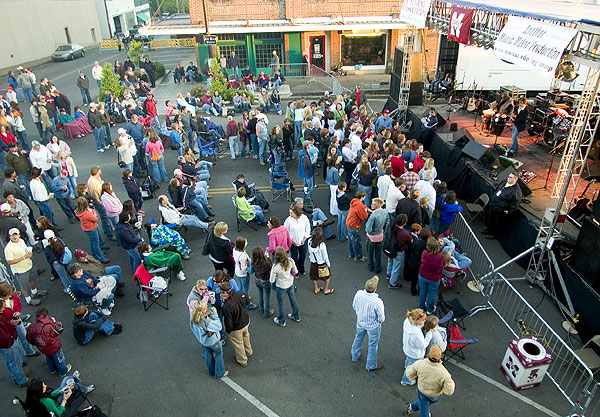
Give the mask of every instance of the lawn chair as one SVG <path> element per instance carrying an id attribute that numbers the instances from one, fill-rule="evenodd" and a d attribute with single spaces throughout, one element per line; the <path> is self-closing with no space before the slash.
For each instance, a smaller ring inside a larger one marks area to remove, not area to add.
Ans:
<path id="1" fill-rule="evenodd" d="M 100 311 L 101 309 L 101 305 L 91 299 L 80 299 L 74 294 L 69 286 L 68 288 L 67 286 L 66 292 L 73 300 L 73 301 L 79 305 L 84 305 L 89 307 L 93 307 L 96 311 Z"/>
<path id="2" fill-rule="evenodd" d="M 236 214 L 237 231 L 239 233 L 241 229 L 240 226 L 242 224 L 249 226 L 252 230 L 257 231 L 257 229 L 252 224 L 252 222 L 256 221 L 256 215 L 253 210 L 247 212 L 239 210 L 236 204 L 236 193 L 232 197 L 232 201 Z M 252 216 L 247 219 L 241 216 L 243 215 Z"/>
<path id="3" fill-rule="evenodd" d="M 205 133 L 198 133 L 197 141 L 200 157 L 200 159 L 208 159 L 212 157 L 216 162 L 217 156 L 218 143 L 216 143 L 210 138 L 209 134 Z"/>
<path id="4" fill-rule="evenodd" d="M 452 322 L 457 325 L 464 330 L 467 330 L 463 323 L 464 319 L 470 315 L 469 311 L 464 308 L 458 297 L 448 301 L 445 301 L 442 293 L 439 293 L 437 305 L 438 310 L 440 315 L 445 316 L 450 310 L 453 313 Z"/>
<path id="5" fill-rule="evenodd" d="M 284 163 L 277 164 L 270 164 L 269 168 L 269 172 L 272 195 L 272 201 L 275 202 L 278 198 L 283 196 L 287 202 L 290 202 L 292 198 L 291 182 L 287 177 L 287 171 Z"/>
<path id="6" fill-rule="evenodd" d="M 159 277 L 157 274 L 165 271 L 169 269 L 168 267 L 164 267 L 155 269 L 147 270 L 143 264 L 140 264 L 137 268 L 132 280 L 137 283 L 139 291 L 137 297 L 143 305 L 146 312 L 154 303 L 166 310 L 169 310 L 169 296 L 173 296 L 169 291 L 170 278 Z M 164 306 L 160 301 L 160 300 L 164 294 L 166 299 Z M 160 278 L 163 280 L 152 280 L 155 278 Z"/>
<path id="7" fill-rule="evenodd" d="M 250 197 L 246 196 L 247 201 L 251 204 L 255 204 L 254 203 L 256 196 L 256 195 L 255 194 Z M 234 179 L 231 183 L 233 187 L 234 193 L 237 194 L 237 188 Z M 252 184 L 248 184 L 248 188 L 253 192 L 255 185 L 255 183 L 250 183 Z"/>
<path id="8" fill-rule="evenodd" d="M 89 415 L 87 414 L 83 414 L 88 408 L 92 408 L 97 407 L 91 403 L 85 394 L 75 389 L 67 402 L 66 408 L 62 415 L 62 416 L 67 417 L 71 417 L 81 415 Z M 30 411 L 27 407 L 24 401 L 20 397 L 16 396 L 12 403 L 16 405 L 20 405 L 23 410 L 27 416 L 30 416 Z M 87 402 L 89 406 L 84 409 L 85 410 L 79 411 L 82 405 Z M 47 412 L 47 417 L 54 416 L 54 413 Z M 48 392 L 52 392 L 54 389 L 48 389 Z M 42 415 L 36 414 L 37 417 Z"/>
<path id="9" fill-rule="evenodd" d="M 481 214 L 483 214 L 485 208 L 489 202 L 490 198 L 487 194 L 483 193 L 478 197 L 474 203 L 466 203 L 466 207 L 469 214 L 469 223 L 470 223 Z"/>
<path id="10" fill-rule="evenodd" d="M 465 338 L 461 333 L 459 326 L 456 324 L 451 324 L 447 327 L 448 341 L 446 350 L 444 353 L 444 361 L 447 355 L 453 356 L 457 356 L 464 360 L 465 358 L 463 350 L 467 345 L 473 344 L 478 342 L 478 339 L 474 338 Z M 451 323 L 450 319 L 447 323 Z"/>
<path id="11" fill-rule="evenodd" d="M 176 231 L 182 235 L 187 235 L 188 227 L 180 223 L 179 224 L 171 223 L 166 222 L 162 214 L 159 209 L 159 212 L 161 216 L 161 224 Z"/>

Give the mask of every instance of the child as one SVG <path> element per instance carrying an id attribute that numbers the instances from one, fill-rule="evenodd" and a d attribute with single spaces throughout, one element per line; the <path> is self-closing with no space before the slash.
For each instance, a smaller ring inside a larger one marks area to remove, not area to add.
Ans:
<path id="1" fill-rule="evenodd" d="M 251 262 L 250 258 L 245 251 L 247 244 L 247 240 L 240 235 L 236 240 L 233 252 L 233 257 L 235 264 L 235 275 L 236 279 L 240 284 L 241 290 L 248 295 L 249 293 L 249 282 L 250 278 L 249 274 L 249 270 Z M 251 302 L 247 305 L 246 309 L 251 310 L 257 307 Z"/>
<path id="2" fill-rule="evenodd" d="M 337 235 L 339 240 L 343 241 L 347 240 L 347 231 L 346 220 L 350 207 L 351 199 L 347 196 L 346 192 L 347 186 L 346 182 L 342 181 L 338 185 L 337 191 L 337 195 L 338 221 L 338 226 Z"/>
<path id="3" fill-rule="evenodd" d="M 268 255 L 262 247 L 263 246 L 255 246 L 252 251 L 252 260 L 251 269 L 255 275 L 258 292 L 258 305 L 263 318 L 268 318 L 274 314 L 274 309 L 270 308 L 270 295 L 271 291 L 270 274 L 272 266 L 272 263 Z"/>
<path id="4" fill-rule="evenodd" d="M 434 329 L 430 329 L 425 336 L 421 330 L 426 320 L 426 313 L 421 309 L 417 309 L 407 312 L 403 327 L 403 351 L 406 356 L 405 362 L 405 371 L 401 381 L 401 386 L 415 385 L 416 381 L 408 379 L 406 372 L 406 368 L 418 360 L 425 358 L 425 351 L 433 336 Z"/>
<path id="5" fill-rule="evenodd" d="M 431 341 L 429 343 L 426 350 L 426 355 L 429 351 L 430 347 L 434 344 L 440 347 L 441 351 L 444 352 L 447 346 L 447 336 L 446 329 L 439 327 L 439 321 L 438 317 L 434 315 L 431 315 L 426 318 L 423 328 L 423 332 L 427 334 L 433 329 Z"/>
<path id="6" fill-rule="evenodd" d="M 458 202 L 456 198 L 456 193 L 450 189 L 447 193 L 443 203 L 440 215 L 439 224 L 437 229 L 437 233 L 440 234 L 445 233 L 455 221 L 456 213 L 464 211 L 462 207 Z"/>

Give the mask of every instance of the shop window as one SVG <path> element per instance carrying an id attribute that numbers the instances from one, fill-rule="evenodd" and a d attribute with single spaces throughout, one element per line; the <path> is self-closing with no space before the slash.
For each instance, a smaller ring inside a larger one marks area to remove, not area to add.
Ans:
<path id="1" fill-rule="evenodd" d="M 254 35 L 255 40 L 256 39 L 263 39 L 261 40 L 268 39 L 283 39 L 283 34 L 281 33 L 258 33 Z"/>
<path id="2" fill-rule="evenodd" d="M 217 39 L 221 41 L 227 40 L 232 41 L 245 41 L 246 35 L 242 34 L 220 34 L 222 35 L 217 35 Z"/>
<path id="3" fill-rule="evenodd" d="M 342 63 L 346 66 L 354 66 L 359 64 L 366 65 L 385 65 L 386 45 L 386 34 L 353 34 L 351 35 L 342 35 Z"/>
<path id="4" fill-rule="evenodd" d="M 280 59 L 280 63 L 282 63 L 282 56 L 283 48 L 281 44 L 272 44 L 264 43 L 266 44 L 255 45 L 256 65 L 257 68 L 265 68 L 270 66 L 272 55 L 273 50 L 277 51 L 277 55 L 278 55 Z"/>
<path id="5" fill-rule="evenodd" d="M 234 51 L 239 61 L 240 65 L 240 70 L 245 68 L 247 64 L 247 60 L 246 45 L 219 45 L 219 53 L 224 54 L 227 59 L 231 56 L 231 52 Z"/>

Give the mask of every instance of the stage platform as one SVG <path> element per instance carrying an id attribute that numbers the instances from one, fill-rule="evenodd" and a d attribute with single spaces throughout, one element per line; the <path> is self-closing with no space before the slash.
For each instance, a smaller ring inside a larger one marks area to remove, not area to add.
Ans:
<path id="1" fill-rule="evenodd" d="M 476 116 L 474 112 L 467 112 L 444 104 L 429 106 L 414 106 L 410 108 L 415 126 L 411 130 L 411 139 L 420 129 L 420 117 L 427 112 L 430 107 L 434 107 L 447 122 L 436 132 L 439 138 L 446 143 L 451 150 L 455 148 L 453 141 L 454 132 L 450 130 L 453 123 L 457 123 L 457 129 L 465 128 L 474 140 L 490 150 L 496 159 L 493 164 L 485 166 L 481 163 L 465 155 L 462 158 L 471 169 L 479 174 L 488 185 L 494 189 L 498 182 L 497 177 L 505 168 L 498 164 L 498 156 L 502 154 L 494 148 L 494 142 L 507 148 L 511 145 L 512 123 L 508 123 L 501 136 L 483 133 L 481 116 Z M 526 183 L 532 194 L 524 198 L 520 207 L 523 213 L 538 226 L 545 210 L 564 148 L 559 148 L 554 157 L 550 152 L 552 147 L 546 144 L 541 136 L 536 135 L 532 136 L 526 131 L 519 136 L 519 152 L 513 158 L 519 161 L 522 165 L 517 171 L 532 173 L 536 175 Z M 578 231 L 571 223 L 567 222 L 563 230 L 569 237 L 576 238 Z M 582 178 L 579 183 L 576 195 L 581 195 L 589 182 Z M 591 184 L 586 195 L 591 198 L 595 190 L 600 188 L 599 184 Z M 586 170 L 584 177 L 588 175 Z M 438 162 L 436 157 L 436 167 Z"/>

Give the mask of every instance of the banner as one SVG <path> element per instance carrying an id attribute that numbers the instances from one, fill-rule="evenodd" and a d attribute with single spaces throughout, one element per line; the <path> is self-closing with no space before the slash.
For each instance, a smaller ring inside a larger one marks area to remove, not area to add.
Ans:
<path id="1" fill-rule="evenodd" d="M 470 30 L 474 13 L 474 9 L 469 9 L 463 8 L 453 5 L 451 9 L 449 26 L 448 31 L 448 39 L 457 41 L 462 44 L 469 45 Z"/>
<path id="2" fill-rule="evenodd" d="M 430 8 L 431 0 L 404 0 L 401 11 L 400 16 L 401 21 L 414 26 L 418 29 L 422 29 L 425 28 L 428 13 Z"/>
<path id="3" fill-rule="evenodd" d="M 553 74 L 563 54 L 564 50 L 575 35 L 577 30 L 547 23 L 511 16 L 494 43 L 494 54 L 502 60 L 538 71 Z"/>

